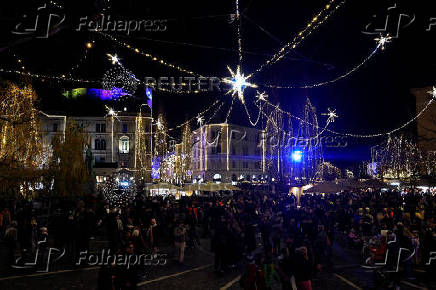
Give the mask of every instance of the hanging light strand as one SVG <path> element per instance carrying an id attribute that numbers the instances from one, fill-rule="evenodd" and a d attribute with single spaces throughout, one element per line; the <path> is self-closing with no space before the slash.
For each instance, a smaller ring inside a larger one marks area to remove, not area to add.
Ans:
<path id="1" fill-rule="evenodd" d="M 101 81 L 97 80 L 92 80 L 78 79 L 70 77 L 68 77 L 65 75 L 57 76 L 41 74 L 33 73 L 27 71 L 25 72 L 17 70 L 10 70 L 2 68 L 0 68 L 0 73 L 15 74 L 26 76 L 36 79 L 45 80 L 52 80 L 61 82 L 67 82 L 88 83 L 101 83 Z"/>
<path id="2" fill-rule="evenodd" d="M 436 90 L 428 93 L 434 94 L 431 98 L 420 112 L 419 112 L 411 119 L 400 126 L 387 132 L 371 134 L 358 134 L 338 132 L 327 128 L 324 130 L 333 134 L 339 135 L 356 138 L 373 138 L 390 135 L 395 133 L 403 129 L 419 118 L 433 103 L 436 99 L 435 94 L 436 96 Z M 280 112 L 298 120 L 304 123 L 314 126 L 318 129 L 325 129 L 317 125 L 306 121 L 301 118 L 294 115 L 282 109 L 277 105 L 277 106 L 264 99 L 263 101 L 267 104 L 275 108 Z"/>
<path id="3" fill-rule="evenodd" d="M 239 9 L 239 0 L 235 0 L 236 19 L 235 20 L 237 28 L 237 32 L 238 50 L 238 58 L 239 66 L 242 66 L 242 57 L 243 59 L 242 52 L 242 47 L 241 28 L 241 21 Z"/>
<path id="4" fill-rule="evenodd" d="M 264 63 L 257 69 L 252 73 L 247 76 L 250 77 L 255 74 L 260 72 L 270 65 L 275 63 L 282 59 L 288 53 L 290 48 L 295 49 L 302 41 L 316 30 L 319 26 L 325 22 L 344 4 L 345 4 L 345 0 L 339 3 L 334 7 L 332 7 L 336 0 L 331 0 L 321 11 L 317 13 L 307 25 L 293 38 L 293 40 L 284 45 L 281 49 Z M 326 16 L 322 17 L 326 12 Z"/>
<path id="5" fill-rule="evenodd" d="M 219 103 L 223 104 L 224 103 L 219 100 L 216 100 L 216 101 L 207 107 L 202 111 L 195 116 L 184 122 L 174 127 L 168 129 L 168 131 L 172 131 L 180 128 L 193 121 L 197 119 L 198 116 L 202 116 L 206 114 L 207 112 L 213 108 Z"/>
<path id="6" fill-rule="evenodd" d="M 163 65 L 174 69 L 187 74 L 199 77 L 203 77 L 202 75 L 194 72 L 190 70 L 182 68 L 183 67 L 168 62 L 160 58 L 149 53 L 144 52 L 138 48 L 134 47 L 127 43 L 119 40 L 115 37 L 111 35 L 98 31 L 95 32 L 99 34 L 112 41 L 116 43 L 120 46 L 122 46 L 139 54 L 140 54 L 153 61 Z"/>
<path id="7" fill-rule="evenodd" d="M 315 88 L 334 83 L 347 77 L 354 73 L 358 70 L 364 65 L 380 50 L 381 46 L 379 43 L 374 50 L 360 63 L 349 70 L 343 74 L 331 80 L 326 81 L 312 84 L 302 85 L 297 86 L 293 85 L 284 86 L 271 84 L 265 84 L 264 86 L 269 88 L 284 89 L 308 88 Z"/>

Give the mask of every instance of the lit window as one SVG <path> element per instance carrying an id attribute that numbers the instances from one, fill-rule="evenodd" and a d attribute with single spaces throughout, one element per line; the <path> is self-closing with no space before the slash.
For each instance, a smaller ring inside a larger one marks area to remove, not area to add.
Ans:
<path id="1" fill-rule="evenodd" d="M 129 138 L 126 136 L 124 136 L 120 138 L 119 143 L 119 149 L 120 153 L 129 153 Z"/>

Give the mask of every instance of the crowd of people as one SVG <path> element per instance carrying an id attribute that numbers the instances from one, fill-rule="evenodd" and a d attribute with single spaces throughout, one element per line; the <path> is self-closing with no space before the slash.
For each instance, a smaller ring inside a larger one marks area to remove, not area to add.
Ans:
<path id="1" fill-rule="evenodd" d="M 209 247 L 215 258 L 215 272 L 221 273 L 233 268 L 239 268 L 241 272 L 240 286 L 244 289 L 271 289 L 275 283 L 286 289 L 312 289 L 312 279 L 333 263 L 332 256 L 334 244 L 339 240 L 344 240 L 346 246 L 362 254 L 362 265 L 367 267 L 397 269 L 405 277 L 413 277 L 413 267 L 423 267 L 428 271 L 434 270 L 436 263 L 431 264 L 432 252 L 436 251 L 436 198 L 431 194 L 413 191 L 404 192 L 396 191 L 363 190 L 347 191 L 335 194 L 307 194 L 300 197 L 254 189 L 223 196 L 218 194 L 208 197 L 191 196 L 177 200 L 173 197 L 138 197 L 124 208 L 113 207 L 99 196 L 92 196 L 74 204 L 62 204 L 44 220 L 29 202 L 12 203 L 0 209 L 0 238 L 8 249 L 8 265 L 17 266 L 31 256 L 44 240 L 57 248 L 66 248 L 66 259 L 76 262 L 81 252 L 90 250 L 90 242 L 97 237 L 109 241 L 108 246 L 113 253 L 145 253 L 155 255 L 172 248 L 175 263 L 184 264 L 185 248 Z M 138 267 L 109 266 L 100 271 L 99 280 L 100 290 L 111 285 L 116 289 L 135 289 L 140 272 Z M 399 273 L 392 283 L 398 283 Z"/>

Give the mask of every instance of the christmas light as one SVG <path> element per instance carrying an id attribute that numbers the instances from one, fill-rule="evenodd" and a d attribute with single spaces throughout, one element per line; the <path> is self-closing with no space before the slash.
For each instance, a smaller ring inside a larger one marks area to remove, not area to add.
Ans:
<path id="1" fill-rule="evenodd" d="M 120 59 L 116 54 L 112 55 L 111 54 L 107 54 L 107 57 L 108 55 L 110 61 L 111 61 L 113 65 L 116 64 L 120 64 Z"/>
<path id="2" fill-rule="evenodd" d="M 386 43 L 390 43 L 392 38 L 392 37 L 388 36 L 390 35 L 388 34 L 385 36 L 384 37 L 381 33 L 380 37 L 375 39 L 377 41 L 378 45 L 379 46 L 380 46 L 383 51 L 385 49 L 385 45 Z"/>
<path id="3" fill-rule="evenodd" d="M 358 70 L 364 65 L 379 51 L 381 45 L 377 45 L 373 51 L 361 62 L 349 70 L 337 77 L 331 80 L 321 82 L 317 83 L 302 85 L 280 85 L 266 84 L 262 86 L 264 86 L 269 88 L 284 89 L 306 88 L 315 88 L 334 83 L 347 77 L 352 74 Z"/>
<path id="4" fill-rule="evenodd" d="M 248 77 L 245 77 L 240 71 L 240 66 L 237 66 L 236 72 L 233 72 L 229 66 L 227 66 L 228 69 L 231 75 L 231 78 L 225 78 L 222 80 L 226 83 L 230 84 L 232 87 L 228 90 L 227 94 L 232 93 L 232 96 L 237 95 L 239 99 L 242 103 L 245 103 L 244 97 L 243 93 L 246 87 L 258 88 L 257 87 L 257 85 L 247 82 Z"/>
<path id="5" fill-rule="evenodd" d="M 433 87 L 432 91 L 428 91 L 429 94 L 433 96 L 431 97 L 434 99 L 436 99 L 436 87 L 433 86 Z"/>
<path id="6" fill-rule="evenodd" d="M 197 125 L 198 123 L 200 127 L 202 127 L 204 119 L 202 116 L 198 115 L 197 118 Z"/>
<path id="7" fill-rule="evenodd" d="M 312 33 L 322 24 L 330 18 L 346 1 L 339 2 L 333 9 L 330 9 L 332 4 L 337 0 L 332 0 L 318 13 L 317 13 L 305 27 L 304 29 L 297 33 L 293 40 L 284 45 L 278 52 L 271 57 L 257 69 L 252 73 L 247 76 L 251 77 L 255 74 L 260 72 L 264 69 L 270 65 L 275 63 L 282 59 L 285 55 L 289 53 L 290 48 L 294 49 L 306 38 Z M 324 17 L 322 16 L 327 13 Z"/>
<path id="8" fill-rule="evenodd" d="M 138 48 L 132 46 L 124 42 L 120 41 L 115 37 L 111 35 L 98 31 L 95 32 L 103 36 L 108 39 L 113 41 L 119 45 L 131 50 L 136 53 L 140 54 L 153 61 L 155 61 L 161 64 L 179 71 L 185 73 L 195 76 L 199 77 L 203 77 L 202 75 L 194 72 L 190 70 L 185 69 L 180 66 L 170 63 L 149 53 L 144 52 Z"/>
<path id="9" fill-rule="evenodd" d="M 325 115 L 329 117 L 328 118 L 327 122 L 334 122 L 337 117 L 338 119 L 338 115 L 336 113 L 336 109 L 331 110 L 333 109 L 328 108 L 328 113 L 324 113 L 321 115 Z"/>

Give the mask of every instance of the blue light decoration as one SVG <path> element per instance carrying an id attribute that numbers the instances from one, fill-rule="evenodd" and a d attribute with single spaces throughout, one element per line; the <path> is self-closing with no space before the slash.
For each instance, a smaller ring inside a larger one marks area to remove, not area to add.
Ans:
<path id="1" fill-rule="evenodd" d="M 152 179 L 160 179 L 160 163 L 157 157 L 153 157 L 152 162 L 152 170 L 151 175 Z"/>
<path id="2" fill-rule="evenodd" d="M 146 88 L 147 104 L 152 110 L 152 88 L 148 87 Z"/>
<path id="3" fill-rule="evenodd" d="M 123 188 L 128 188 L 129 186 L 129 181 L 125 180 L 121 181 L 120 181 L 119 185 Z"/>
<path id="4" fill-rule="evenodd" d="M 298 163 L 302 161 L 303 153 L 301 150 L 297 150 L 292 152 L 291 157 L 293 161 Z"/>
<path id="5" fill-rule="evenodd" d="M 128 95 L 128 92 L 121 88 L 114 88 L 111 90 L 106 90 L 100 89 L 90 88 L 86 91 L 90 97 L 93 97 L 101 99 L 102 101 L 113 100 L 117 99 L 123 96 Z"/>

